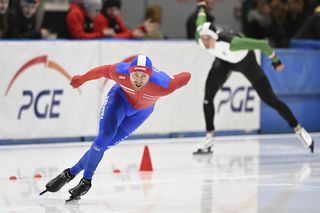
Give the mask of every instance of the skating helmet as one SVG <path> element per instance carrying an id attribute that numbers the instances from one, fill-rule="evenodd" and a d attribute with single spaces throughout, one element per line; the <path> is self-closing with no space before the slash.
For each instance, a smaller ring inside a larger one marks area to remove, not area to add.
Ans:
<path id="1" fill-rule="evenodd" d="M 138 71 L 143 72 L 149 75 L 150 77 L 152 74 L 152 63 L 149 57 L 144 55 L 139 55 L 134 58 L 133 59 L 130 64 L 129 73 Z"/>

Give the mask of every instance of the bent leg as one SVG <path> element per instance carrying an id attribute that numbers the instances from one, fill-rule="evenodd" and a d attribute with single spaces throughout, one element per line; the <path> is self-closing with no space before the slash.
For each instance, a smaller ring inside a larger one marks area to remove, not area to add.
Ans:
<path id="1" fill-rule="evenodd" d="M 286 104 L 277 98 L 277 97 L 274 93 L 267 77 L 264 77 L 254 84 L 253 85 L 253 86 L 262 100 L 268 105 L 276 110 L 287 122 L 289 126 L 293 128 L 297 126 L 298 122 L 292 112 Z"/>
<path id="2" fill-rule="evenodd" d="M 125 117 L 125 118 L 119 127 L 117 132 L 110 144 L 109 142 L 108 148 L 110 148 L 112 146 L 117 144 L 132 134 L 138 127 L 142 125 L 145 121 L 151 114 L 153 112 L 154 106 L 144 109 L 140 110 L 139 110 L 135 113 L 129 116 Z"/>
<path id="3" fill-rule="evenodd" d="M 118 128 L 123 120 L 126 114 L 126 107 L 124 101 L 115 93 L 109 93 L 104 105 L 103 104 L 102 110 L 100 115 L 99 132 L 92 145 L 90 148 L 79 161 L 78 163 L 71 168 L 71 173 L 75 175 L 79 173 L 81 170 L 85 169 L 84 178 L 89 180 L 92 178 L 93 174 L 102 158 L 105 151 L 107 147 L 109 142 L 113 139 L 116 133 Z"/>

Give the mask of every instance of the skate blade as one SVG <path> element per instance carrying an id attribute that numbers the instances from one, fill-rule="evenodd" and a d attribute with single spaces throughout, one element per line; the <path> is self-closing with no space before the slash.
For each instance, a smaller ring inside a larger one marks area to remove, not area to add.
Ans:
<path id="1" fill-rule="evenodd" d="M 193 155 L 209 155 L 214 153 L 210 150 L 211 151 L 197 151 L 193 152 Z"/>
<path id="2" fill-rule="evenodd" d="M 40 196 L 47 192 L 48 190 L 47 189 L 39 193 L 39 197 Z"/>
<path id="3" fill-rule="evenodd" d="M 309 147 L 309 148 L 312 154 L 313 152 L 314 154 L 314 141 L 312 139 L 312 142 L 310 146 Z"/>
<path id="4" fill-rule="evenodd" d="M 72 195 L 69 199 L 65 200 L 65 203 L 71 203 L 79 201 L 81 198 L 79 197 L 72 197 Z"/>

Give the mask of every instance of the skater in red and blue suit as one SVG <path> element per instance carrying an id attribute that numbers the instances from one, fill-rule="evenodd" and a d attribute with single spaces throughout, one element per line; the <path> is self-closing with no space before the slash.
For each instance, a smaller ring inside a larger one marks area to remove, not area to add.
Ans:
<path id="1" fill-rule="evenodd" d="M 46 190 L 40 194 L 47 192 L 45 191 L 55 192 L 59 190 L 79 173 L 84 170 L 83 176 L 78 185 L 68 191 L 71 195 L 69 200 L 80 199 L 81 196 L 87 193 L 91 186 L 92 177 L 106 150 L 123 140 L 133 133 L 152 113 L 156 102 L 161 97 L 167 95 L 187 84 L 191 77 L 191 73 L 183 72 L 173 76 L 169 76 L 164 72 L 153 69 L 151 60 L 146 55 L 138 55 L 129 63 L 119 63 L 111 65 L 100 66 L 93 69 L 82 75 L 77 75 L 73 77 L 70 84 L 73 88 L 77 88 L 88 81 L 98 79 L 103 77 L 114 80 L 116 83 L 109 92 L 102 107 L 100 115 L 99 130 L 98 134 L 90 148 L 83 156 L 73 167 L 66 169 L 59 175 L 46 184 Z"/>

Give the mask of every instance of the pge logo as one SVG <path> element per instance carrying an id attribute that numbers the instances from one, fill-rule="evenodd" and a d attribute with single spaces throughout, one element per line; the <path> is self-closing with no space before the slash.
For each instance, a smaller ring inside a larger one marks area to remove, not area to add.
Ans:
<path id="1" fill-rule="evenodd" d="M 18 119 L 22 118 L 23 111 L 31 110 L 33 109 L 35 116 L 40 119 L 48 118 L 52 119 L 53 118 L 59 118 L 60 114 L 56 112 L 56 108 L 60 106 L 60 102 L 59 96 L 63 95 L 63 89 L 56 89 L 50 90 L 46 89 L 36 93 L 30 90 L 22 90 L 22 96 L 27 97 L 27 101 L 20 106 L 18 114 Z M 56 71 L 61 74 L 70 81 L 71 77 L 59 64 L 53 61 L 48 60 L 48 56 L 44 55 L 45 56 L 40 56 L 32 59 L 25 63 L 15 74 L 10 81 L 5 92 L 4 96 L 8 95 L 12 86 L 19 76 L 26 71 L 31 67 L 38 64 L 44 64 L 45 67 L 50 69 Z M 39 104 L 41 100 L 47 101 L 46 103 Z"/>
<path id="2" fill-rule="evenodd" d="M 219 101 L 217 112 L 219 112 L 222 106 L 227 105 L 229 103 L 230 103 L 230 107 L 233 112 L 253 112 L 254 108 L 249 106 L 249 102 L 254 101 L 254 93 L 253 95 L 254 90 L 252 86 L 240 86 L 233 91 L 232 88 L 228 87 L 222 87 L 220 91 L 221 93 L 228 94 L 223 96 L 226 97 Z"/>

